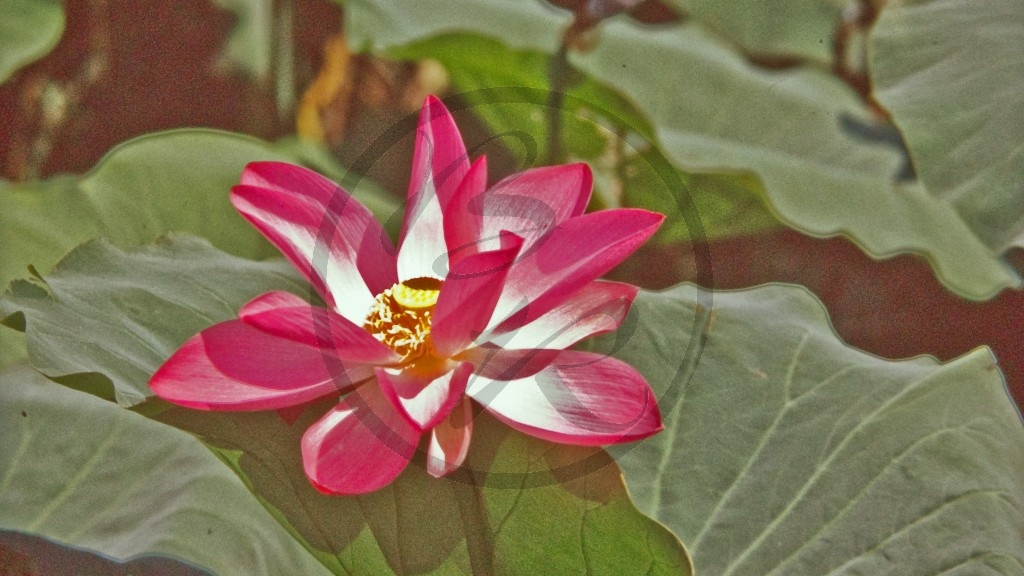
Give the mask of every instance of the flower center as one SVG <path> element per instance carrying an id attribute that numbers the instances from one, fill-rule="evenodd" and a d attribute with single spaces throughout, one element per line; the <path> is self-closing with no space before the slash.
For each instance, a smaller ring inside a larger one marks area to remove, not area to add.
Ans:
<path id="1" fill-rule="evenodd" d="M 396 284 L 377 295 L 364 323 L 363 327 L 380 341 L 402 356 L 403 362 L 412 360 L 430 351 L 430 332 L 432 313 L 440 292 L 441 281 L 433 278 L 421 277 Z"/>

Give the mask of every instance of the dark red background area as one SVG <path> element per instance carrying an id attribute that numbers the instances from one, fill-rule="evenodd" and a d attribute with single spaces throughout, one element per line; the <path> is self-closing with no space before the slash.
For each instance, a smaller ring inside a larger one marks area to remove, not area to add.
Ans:
<path id="1" fill-rule="evenodd" d="M 174 0 L 142 4 L 121 0 L 66 1 L 67 27 L 58 47 L 45 59 L 19 72 L 14 79 L 0 86 L 0 132 L 7 136 L 0 141 L 1 177 L 19 179 L 19 155 L 40 126 L 31 96 L 45 79 L 73 82 L 81 88 L 81 98 L 57 132 L 54 145 L 40 173 L 85 172 L 108 150 L 128 138 L 153 131 L 188 126 L 219 128 L 270 138 L 292 131 L 292 120 L 278 118 L 270 85 L 260 86 L 241 75 L 217 68 L 217 55 L 234 23 L 234 15 L 204 0 Z M 317 0 L 293 1 L 296 22 L 295 55 L 297 79 L 304 84 L 315 74 L 325 38 L 340 29 L 340 12 L 331 4 Z M 82 82 L 89 53 L 105 54 L 106 66 L 94 82 Z"/>
<path id="2" fill-rule="evenodd" d="M 234 16 L 204 0 L 179 0 L 141 5 L 123 0 L 67 2 L 68 27 L 58 48 L 49 56 L 19 73 L 0 90 L 0 176 L 14 180 L 23 178 L 25 149 L 40 128 L 32 93 L 46 80 L 72 81 L 81 77 L 87 53 L 106 42 L 107 66 L 95 82 L 84 83 L 66 121 L 54 132 L 52 149 L 40 167 L 40 176 L 87 171 L 112 147 L 133 136 L 173 127 L 198 126 L 221 128 L 271 139 L 295 132 L 292 119 L 278 117 L 271 86 L 261 86 L 241 75 L 216 68 L 217 54 L 234 22 Z M 929 353 L 945 361 L 983 344 L 992 347 L 1017 402 L 1024 405 L 1024 351 L 1018 333 L 1024 317 L 1024 291 L 1005 291 L 992 301 L 977 303 L 961 299 L 942 287 L 925 261 L 911 254 L 876 262 L 845 238 L 813 239 L 789 230 L 712 243 L 711 248 L 714 288 L 741 288 L 774 281 L 805 285 L 825 303 L 837 331 L 847 343 L 888 359 Z M 340 30 L 340 10 L 322 0 L 295 1 L 295 77 L 298 93 L 315 77 L 326 38 Z M 617 276 L 656 289 L 696 277 L 686 248 L 648 247 L 617 270 Z M 1018 270 L 1024 268 L 1024 253 L 1009 254 Z"/>
<path id="3" fill-rule="evenodd" d="M 134 575 L 157 576 L 207 576 L 207 572 L 168 557 L 150 556 L 131 560 L 123 563 L 114 561 L 92 552 L 70 548 L 33 536 L 0 530 L 0 576 L 130 576 Z"/>

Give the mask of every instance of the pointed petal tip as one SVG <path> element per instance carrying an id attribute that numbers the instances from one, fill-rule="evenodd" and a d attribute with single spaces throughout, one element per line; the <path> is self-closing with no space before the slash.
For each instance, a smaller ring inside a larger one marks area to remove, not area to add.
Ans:
<path id="1" fill-rule="evenodd" d="M 441 422 L 431 431 L 428 444 L 426 457 L 427 463 L 427 471 L 432 477 L 439 478 L 447 475 L 462 466 L 468 454 L 472 435 L 473 423 L 471 401 L 467 396 L 463 396 L 461 404 L 453 409 L 449 417 Z"/>
<path id="2" fill-rule="evenodd" d="M 634 427 L 630 429 L 628 433 L 620 442 L 635 441 L 643 440 L 656 434 L 664 430 L 665 428 L 658 403 L 654 393 L 645 379 L 641 375 L 641 380 L 646 388 L 646 394 L 649 407 L 640 415 Z"/>
<path id="3" fill-rule="evenodd" d="M 370 484 L 359 484 L 329 485 L 312 476 L 310 470 L 305 471 L 310 485 L 320 493 L 329 496 L 358 496 L 374 492 L 382 488 L 391 482 L 393 478 L 385 482 Z"/>
<path id="4" fill-rule="evenodd" d="M 459 189 L 467 185 L 467 190 L 459 190 L 465 194 L 466 203 L 486 191 L 487 187 L 488 164 L 486 156 L 481 155 L 470 162 L 469 166 L 465 175 L 459 185 Z"/>
<path id="5" fill-rule="evenodd" d="M 245 203 L 246 191 L 252 188 L 252 184 L 243 183 L 232 186 L 229 193 L 229 199 L 233 206 L 240 211 L 244 210 L 238 203 Z"/>
<path id="6" fill-rule="evenodd" d="M 290 426 L 294 424 L 303 414 L 307 406 L 306 404 L 297 405 L 278 409 L 276 412 L 280 419 L 286 424 Z"/>
<path id="7" fill-rule="evenodd" d="M 634 217 L 639 221 L 648 222 L 647 226 L 658 227 L 662 224 L 666 217 L 664 214 L 657 212 L 639 208 L 623 208 L 623 210 L 635 215 Z"/>
<path id="8" fill-rule="evenodd" d="M 462 464 L 456 464 L 447 461 L 440 457 L 428 455 L 427 458 L 427 473 L 432 477 L 438 479 L 442 478 L 450 474 L 459 468 Z"/>
<path id="9" fill-rule="evenodd" d="M 650 422 L 649 432 L 637 439 L 640 439 L 652 436 L 665 430 L 665 426 L 660 412 L 660 408 L 654 395 L 652 390 L 648 386 L 648 395 L 652 405 L 651 409 L 646 414 L 645 420 Z"/>
<path id="10" fill-rule="evenodd" d="M 312 171 L 299 165 L 278 161 L 261 160 L 248 163 L 243 169 L 240 180 L 240 184 L 245 185 L 258 185 L 269 180 L 273 180 L 281 175 L 298 173 L 304 175 Z"/>
<path id="11" fill-rule="evenodd" d="M 578 172 L 581 179 L 581 187 L 591 188 L 593 181 L 593 171 L 589 164 L 585 162 L 576 162 L 562 165 L 552 166 L 551 169 L 555 174 L 574 172 Z"/>
<path id="12" fill-rule="evenodd" d="M 246 164 L 242 171 L 240 178 L 240 184 L 249 184 L 255 181 L 262 180 L 257 175 L 262 172 L 268 170 L 273 169 L 273 166 L 270 166 L 271 162 L 267 161 L 255 161 Z"/>
<path id="13" fill-rule="evenodd" d="M 638 242 L 630 252 L 636 249 L 641 244 L 654 235 L 666 219 L 665 214 L 640 208 L 616 208 L 618 209 L 604 210 L 585 214 L 582 218 L 596 217 L 603 214 L 607 225 L 622 225 L 624 229 L 632 230 L 631 236 Z"/>
<path id="14" fill-rule="evenodd" d="M 433 94 L 429 94 L 425 97 L 422 109 L 433 109 L 439 112 L 443 112 L 445 114 L 450 114 L 447 107 L 442 99 Z"/>
<path id="15" fill-rule="evenodd" d="M 296 295 L 285 291 L 271 291 L 254 297 L 242 306 L 238 314 L 239 319 L 244 321 L 248 317 L 281 308 L 285 308 L 299 306 L 311 306 L 307 301 Z"/>
<path id="16" fill-rule="evenodd" d="M 430 476 L 437 479 L 444 477 L 455 468 L 448 469 L 447 463 L 443 463 L 438 466 L 429 466 L 427 471 Z"/>
<path id="17" fill-rule="evenodd" d="M 512 231 L 505 230 L 499 231 L 499 248 L 493 252 L 509 255 L 514 258 L 521 249 L 526 240 L 522 236 Z"/>
<path id="18" fill-rule="evenodd" d="M 606 218 L 621 219 L 628 219 L 635 223 L 637 227 L 644 228 L 652 227 L 656 228 L 665 220 L 666 216 L 662 213 L 641 208 L 615 208 L 613 209 L 602 210 L 586 214 L 585 217 L 594 217 L 598 215 L 605 215 Z"/>
<path id="19" fill-rule="evenodd" d="M 311 486 L 319 492 L 319 493 L 330 496 L 335 495 L 342 495 L 319 483 L 312 478 L 307 474 L 307 478 Z"/>
<path id="20" fill-rule="evenodd" d="M 454 118 L 448 108 L 442 100 L 436 96 L 431 94 L 425 98 L 418 122 L 420 128 L 429 125 L 435 121 L 444 118 L 448 119 L 445 123 L 454 128 L 455 126 Z"/>
<path id="21" fill-rule="evenodd" d="M 589 202 L 593 191 L 593 185 L 594 179 L 592 170 L 589 164 L 583 163 L 578 163 L 581 165 L 580 202 L 577 206 L 578 213 L 582 213 L 586 210 L 586 206 Z"/>
<path id="22" fill-rule="evenodd" d="M 357 496 L 367 494 L 383 488 L 394 479 L 379 484 L 365 485 L 361 485 L 329 486 L 320 482 L 311 475 L 309 470 L 305 470 L 310 485 L 320 493 L 329 496 Z"/>

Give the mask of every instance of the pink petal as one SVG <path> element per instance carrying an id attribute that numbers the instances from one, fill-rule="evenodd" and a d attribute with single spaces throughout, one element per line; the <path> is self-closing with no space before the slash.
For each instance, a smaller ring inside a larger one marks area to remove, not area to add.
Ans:
<path id="1" fill-rule="evenodd" d="M 550 441 L 582 445 L 604 445 L 637 440 L 650 436 L 663 428 L 654 395 L 644 378 L 632 367 L 614 358 L 591 353 L 567 351 L 550 367 L 529 378 L 504 382 L 477 376 L 469 384 L 467 394 L 508 425 L 522 432 Z"/>
<path id="2" fill-rule="evenodd" d="M 248 165 L 242 177 L 242 184 L 232 189 L 231 200 L 240 213 L 267 237 L 309 280 L 331 306 L 348 319 L 356 322 L 361 321 L 372 304 L 373 297 L 396 282 L 393 247 L 380 225 L 366 208 L 336 184 L 312 171 L 285 163 L 260 162 Z"/>
<path id="3" fill-rule="evenodd" d="M 517 319 L 526 324 L 517 328 L 514 322 L 499 327 L 490 340 L 501 347 L 518 349 L 537 348 L 563 350 L 586 338 L 616 329 L 625 317 L 639 289 L 632 285 L 616 282 L 596 281 L 586 285 L 557 306 L 537 317 L 532 306 L 526 309 L 525 315 Z"/>
<path id="4" fill-rule="evenodd" d="M 442 216 L 447 205 L 467 173 L 470 165 L 467 152 L 453 118 L 440 100 L 428 95 L 419 118 L 406 211 L 398 258 L 398 275 L 401 280 L 422 277 L 437 277 L 443 279 L 448 267 L 447 253 Z"/>
<path id="5" fill-rule="evenodd" d="M 513 349 L 491 346 L 482 346 L 472 348 L 458 355 L 457 359 L 472 362 L 474 366 L 474 373 L 489 379 L 500 380 L 512 380 L 531 376 L 546 368 L 561 354 L 561 350 L 537 349 Z"/>
<path id="6" fill-rule="evenodd" d="M 509 176 L 501 180 L 470 205 L 470 211 L 483 214 L 479 238 L 485 240 L 478 249 L 483 250 L 493 249 L 494 243 L 502 231 L 509 231 L 524 238 L 524 251 L 529 251 L 535 242 L 554 227 L 572 218 L 583 214 L 589 201 L 593 183 L 592 173 L 586 164 L 573 164 L 536 168 Z"/>
<path id="7" fill-rule="evenodd" d="M 472 364 L 465 362 L 435 378 L 415 374 L 410 370 L 383 368 L 376 368 L 376 375 L 382 392 L 398 411 L 406 415 L 414 426 L 421 430 L 429 430 L 446 417 L 464 394 L 469 377 L 473 370 Z"/>
<path id="8" fill-rule="evenodd" d="M 483 222 L 483 210 L 482 201 L 487 183 L 487 166 L 486 157 L 480 157 L 471 166 L 467 174 L 454 193 L 443 214 L 445 239 L 450 262 L 448 266 L 454 266 L 458 261 L 481 251 L 479 244 Z"/>
<path id="9" fill-rule="evenodd" d="M 266 333 L 297 342 L 329 352 L 344 360 L 357 361 L 362 364 L 384 365 L 397 363 L 402 359 L 387 346 L 376 339 L 370 333 L 341 316 L 321 307 L 312 306 L 293 294 L 277 291 L 259 296 L 245 305 L 239 312 L 240 320 Z"/>
<path id="10" fill-rule="evenodd" d="M 434 311 L 431 329 L 431 337 L 435 352 L 441 357 L 449 357 L 469 347 L 488 325 L 495 305 L 500 297 L 506 277 L 522 245 L 522 239 L 507 233 L 503 238 L 504 246 L 498 250 L 476 254 L 460 260 L 451 271 L 442 285 Z"/>
<path id="11" fill-rule="evenodd" d="M 336 394 L 349 388 L 355 383 L 373 376 L 372 367 L 343 360 L 313 347 L 267 334 L 240 321 L 233 320 L 215 325 L 192 337 L 159 368 L 150 380 L 149 386 L 157 396 L 179 405 L 206 410 L 257 410 L 278 409 L 298 405 L 329 394 Z"/>
<path id="12" fill-rule="evenodd" d="M 464 395 L 460 404 L 454 408 L 448 418 L 442 421 L 432 430 L 427 455 L 427 472 L 434 477 L 441 477 L 453 471 L 463 463 L 468 453 L 472 431 L 472 415 L 471 400 Z"/>
<path id="13" fill-rule="evenodd" d="M 577 290 L 604 274 L 631 254 L 657 230 L 664 218 L 661 214 L 639 209 L 618 209 L 595 212 L 567 220 L 536 243 L 533 252 L 526 250 L 509 273 L 505 283 L 505 289 L 494 311 L 492 326 L 507 322 L 506 326 L 522 326 L 530 317 L 535 318 L 550 310 L 569 297 Z"/>
<path id="14" fill-rule="evenodd" d="M 330 494 L 361 494 L 374 491 L 392 482 L 405 468 L 416 450 L 420 435 L 390 404 L 383 396 L 378 386 L 371 382 L 357 388 L 305 432 L 301 443 L 304 468 L 308 478 L 319 491 Z"/>
<path id="15" fill-rule="evenodd" d="M 240 317 L 247 315 L 256 315 L 265 312 L 281 308 L 302 307 L 310 307 L 309 303 L 301 297 L 292 293 L 284 291 L 270 291 L 254 298 L 245 304 L 241 309 L 239 313 Z"/>

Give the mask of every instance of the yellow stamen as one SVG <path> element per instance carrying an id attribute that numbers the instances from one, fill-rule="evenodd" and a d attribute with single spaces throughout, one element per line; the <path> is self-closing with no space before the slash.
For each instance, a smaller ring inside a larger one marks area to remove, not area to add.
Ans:
<path id="1" fill-rule="evenodd" d="M 430 328 L 433 309 L 439 296 L 441 281 L 426 277 L 413 279 L 397 284 L 377 295 L 364 323 L 364 328 L 380 341 L 402 356 L 403 361 L 409 361 L 430 352 Z"/>

